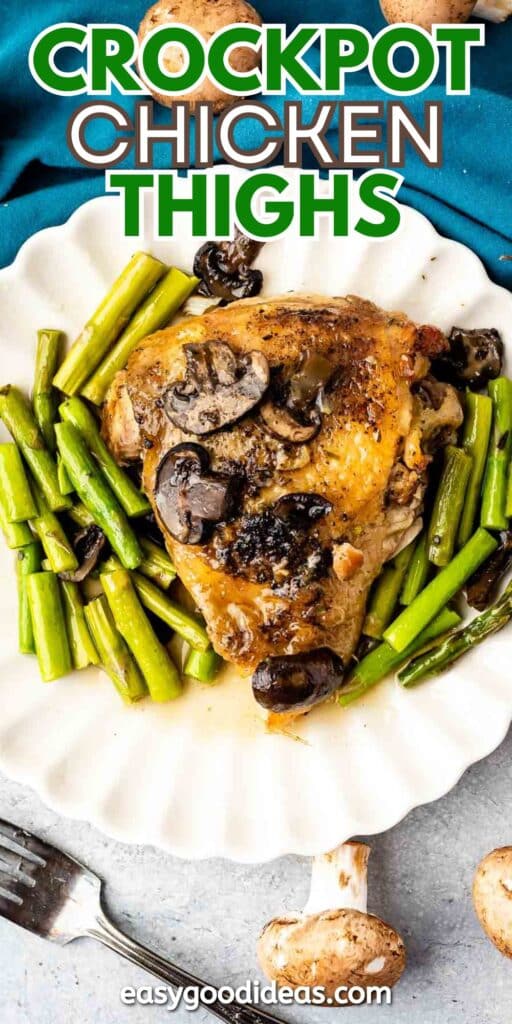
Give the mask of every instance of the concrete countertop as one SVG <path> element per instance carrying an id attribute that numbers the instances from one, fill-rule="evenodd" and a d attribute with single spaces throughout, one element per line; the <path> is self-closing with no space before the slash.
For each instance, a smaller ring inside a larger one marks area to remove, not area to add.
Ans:
<path id="1" fill-rule="evenodd" d="M 449 795 L 434 804 L 417 809 L 395 828 L 371 840 L 369 908 L 389 921 L 404 935 L 410 963 L 389 1007 L 350 1008 L 350 1024 L 375 1024 L 382 1020 L 399 1024 L 504 1024 L 509 1020 L 512 1001 L 512 963 L 499 955 L 483 935 L 473 913 L 470 892 L 474 868 L 481 857 L 495 847 L 512 843 L 512 732 L 500 749 L 485 761 L 473 766 Z M 79 858 L 105 879 L 107 905 L 119 926 L 214 984 L 238 985 L 257 974 L 254 943 L 262 924 L 277 913 L 302 906 L 308 891 L 308 861 L 290 857 L 261 866 L 241 866 L 222 861 L 189 862 L 177 860 L 155 849 L 120 845 L 84 823 L 58 818 L 31 791 L 0 776 L 0 815 L 32 830 Z M 0 919 L 0 1000 L 2 1024 L 129 1024 L 146 1024 L 149 1020 L 213 1021 L 202 1009 L 192 1016 L 183 1007 L 171 1015 L 160 1006 L 122 1006 L 119 994 L 124 985 L 147 985 L 149 977 L 90 940 L 75 942 L 62 949 L 42 941 Z M 275 1007 L 275 1015 L 294 1024 L 324 1024 L 339 1017 L 340 1010 Z"/>

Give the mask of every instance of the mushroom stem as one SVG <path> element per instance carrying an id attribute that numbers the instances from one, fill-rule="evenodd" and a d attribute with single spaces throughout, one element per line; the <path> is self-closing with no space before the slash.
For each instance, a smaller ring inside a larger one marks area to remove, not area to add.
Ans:
<path id="1" fill-rule="evenodd" d="M 315 857 L 313 861 L 310 892 L 304 911 L 305 916 L 322 913 L 328 910 L 348 909 L 367 913 L 367 866 L 371 848 L 365 844 L 351 841 L 344 844 L 329 853 Z"/>
<path id="2" fill-rule="evenodd" d="M 479 0 L 476 5 L 473 12 L 473 16 L 483 18 L 498 23 L 506 21 L 512 14 L 512 0 Z"/>

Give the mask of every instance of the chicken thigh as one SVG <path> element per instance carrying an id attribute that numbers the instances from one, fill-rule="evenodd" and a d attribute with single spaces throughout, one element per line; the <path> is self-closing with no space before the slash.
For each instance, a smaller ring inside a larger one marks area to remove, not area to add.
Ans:
<path id="1" fill-rule="evenodd" d="M 358 297 L 289 296 L 244 300 L 182 321 L 145 339 L 112 384 L 104 410 L 103 433 L 118 461 L 143 460 L 143 483 L 180 577 L 206 620 L 209 636 L 217 652 L 248 674 L 270 658 L 288 664 L 290 679 L 306 652 L 329 669 L 329 679 L 347 664 L 360 636 L 369 589 L 383 566 L 419 529 L 428 466 L 435 448 L 452 440 L 463 416 L 456 391 L 429 375 L 430 360 L 447 348 L 445 338 L 436 327 L 418 327 L 401 313 L 387 313 Z"/>

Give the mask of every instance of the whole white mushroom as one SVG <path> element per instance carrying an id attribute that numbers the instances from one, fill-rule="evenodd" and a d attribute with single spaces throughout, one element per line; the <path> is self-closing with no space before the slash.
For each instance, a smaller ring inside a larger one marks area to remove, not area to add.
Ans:
<path id="1" fill-rule="evenodd" d="M 473 902 L 479 922 L 489 938 L 503 955 L 512 958 L 512 847 L 503 847 L 490 852 L 480 863 L 475 874 L 473 885 Z"/>
<path id="2" fill-rule="evenodd" d="M 476 0 L 380 0 L 382 11 L 389 23 L 411 23 L 430 30 L 435 23 L 461 23 L 467 21 L 475 6 Z"/>
<path id="3" fill-rule="evenodd" d="M 364 843 L 348 842 L 331 852 L 313 859 L 310 896 L 303 912 L 277 917 L 266 925 L 258 940 L 258 956 L 261 967 L 267 977 L 280 985 L 294 988 L 320 986 L 324 988 L 326 998 L 334 1000 L 340 986 L 393 986 L 399 979 L 405 967 L 406 955 L 403 940 L 391 926 L 367 911 L 367 866 L 370 848 Z"/>
<path id="4" fill-rule="evenodd" d="M 236 23 L 262 24 L 262 18 L 247 0 L 158 0 L 146 13 L 139 27 L 138 34 L 140 44 L 153 29 L 174 24 L 181 24 L 194 29 L 207 41 L 220 29 Z M 175 101 L 188 102 L 193 113 L 197 102 L 208 102 L 212 104 L 214 113 L 218 113 L 242 98 L 224 92 L 206 78 L 196 88 L 175 97 L 151 90 L 152 94 L 162 105 L 170 107 Z M 234 70 L 240 72 L 250 71 L 259 66 L 259 56 L 253 49 L 246 46 L 236 46 L 229 55 L 229 63 Z M 179 46 L 169 45 L 163 50 L 163 66 L 171 74 L 178 74 L 184 67 L 183 52 Z"/>
<path id="5" fill-rule="evenodd" d="M 389 23 L 411 23 L 430 30 L 434 24 L 463 23 L 473 14 L 477 17 L 497 22 L 502 22 L 508 19 L 512 14 L 512 0 L 465 0 L 380 0 L 381 10 Z"/>

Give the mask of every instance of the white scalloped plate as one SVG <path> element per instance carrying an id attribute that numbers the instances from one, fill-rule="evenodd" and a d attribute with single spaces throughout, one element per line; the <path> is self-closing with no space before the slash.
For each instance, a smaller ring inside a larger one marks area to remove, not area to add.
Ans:
<path id="1" fill-rule="evenodd" d="M 16 600 L 12 556 L 0 546 L 0 617 L 3 624 L 0 656 L 0 770 L 34 787 L 57 812 L 89 820 L 119 840 L 154 844 L 189 858 L 219 855 L 253 863 L 291 852 L 310 855 L 330 848 L 354 834 L 373 834 L 391 827 L 413 807 L 444 795 L 468 766 L 494 749 L 504 737 L 512 715 L 511 634 L 506 632 L 489 641 L 442 678 L 405 693 L 391 680 L 366 699 L 346 710 L 324 705 L 296 727 L 301 739 L 266 734 L 247 683 L 231 677 L 215 688 L 191 684 L 183 698 L 172 704 L 123 707 L 108 680 L 94 669 L 45 686 L 39 680 L 36 661 L 16 653 Z M 267 294 L 296 290 L 333 294 L 358 293 L 385 307 L 404 310 L 416 320 L 440 325 L 495 326 L 512 345 L 512 295 L 491 283 L 478 259 L 465 247 L 440 237 L 424 217 L 404 206 L 402 231 L 380 244 L 361 238 L 332 240 L 324 231 L 316 242 L 290 236 L 265 246 L 259 260 Z M 122 236 L 120 205 L 116 197 L 104 197 L 85 204 L 65 225 L 43 231 L 27 242 L 13 265 L 0 273 L 1 379 L 29 387 L 32 379 L 35 331 L 39 326 L 59 326 L 72 338 L 136 245 Z M 189 269 L 198 244 L 181 229 L 175 239 L 152 243 L 149 223 L 142 245 L 170 263 Z"/>

